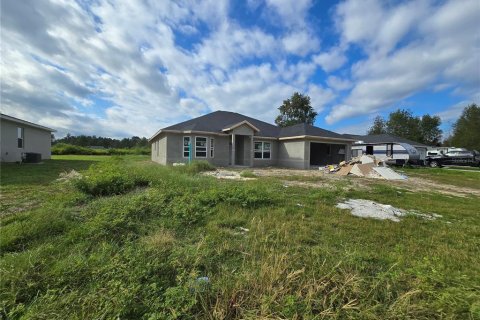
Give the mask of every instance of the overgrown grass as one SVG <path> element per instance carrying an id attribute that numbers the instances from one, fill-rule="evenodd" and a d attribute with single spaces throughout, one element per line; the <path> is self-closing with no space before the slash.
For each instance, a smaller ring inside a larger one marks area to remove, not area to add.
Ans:
<path id="1" fill-rule="evenodd" d="M 246 178 L 256 178 L 256 176 L 253 171 L 249 170 L 244 170 L 240 172 L 240 176 Z"/>
<path id="2" fill-rule="evenodd" d="M 474 319 L 480 315 L 480 224 L 478 215 L 479 199 L 473 197 L 461 199 L 432 193 L 413 193 L 383 185 L 373 185 L 369 192 L 339 188 L 332 190 L 282 186 L 281 178 L 260 178 L 250 181 L 222 181 L 196 174 L 209 167 L 202 163 L 183 167 L 163 167 L 135 157 L 110 159 L 68 166 L 61 160 L 53 160 L 43 165 L 49 173 L 38 179 L 17 177 L 41 172 L 35 167 L 2 166 L 2 192 L 21 186 L 35 190 L 48 189 L 48 196 L 41 199 L 40 205 L 1 218 L 0 247 L 0 300 L 2 317 L 12 319 L 187 319 L 200 318 L 243 319 L 271 318 L 294 319 Z M 407 209 L 443 214 L 443 218 L 431 221 L 409 216 L 399 223 L 357 218 L 334 207 L 338 200 L 351 197 L 369 199 Z M 69 167 L 78 170 L 84 178 L 63 182 L 55 181 L 58 173 Z M 208 277 L 209 283 L 199 282 L 198 277 Z"/>
<path id="3" fill-rule="evenodd" d="M 96 149 L 85 147 L 68 144 L 62 143 L 58 143 L 53 145 L 51 151 L 53 155 L 149 155 L 151 151 L 150 147 L 128 148 L 122 148 L 100 149 Z"/>
<path id="4" fill-rule="evenodd" d="M 465 169 L 459 170 L 444 168 L 405 168 L 400 171 L 405 171 L 407 175 L 412 177 L 427 178 L 436 182 L 449 184 L 460 187 L 466 187 L 471 188 L 480 189 L 480 172 L 474 172 L 479 170 L 474 168 L 471 170 Z"/>

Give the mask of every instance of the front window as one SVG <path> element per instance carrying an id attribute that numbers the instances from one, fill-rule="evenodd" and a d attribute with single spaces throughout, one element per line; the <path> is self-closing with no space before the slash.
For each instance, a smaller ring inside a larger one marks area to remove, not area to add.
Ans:
<path id="1" fill-rule="evenodd" d="M 198 158 L 206 158 L 207 156 L 207 138 L 205 137 L 195 137 L 195 157 Z"/>
<path id="2" fill-rule="evenodd" d="M 213 158 L 214 158 L 214 138 L 211 138 L 210 141 L 210 157 Z"/>
<path id="3" fill-rule="evenodd" d="M 24 148 L 24 128 L 18 127 L 17 128 L 17 144 L 18 148 Z"/>
<path id="4" fill-rule="evenodd" d="M 190 158 L 190 148 L 191 138 L 189 136 L 185 136 L 184 138 L 183 136 L 183 157 L 186 158 Z"/>
<path id="5" fill-rule="evenodd" d="M 254 158 L 257 159 L 270 159 L 271 157 L 271 143 L 269 142 L 264 142 L 258 141 L 260 142 L 254 142 Z"/>

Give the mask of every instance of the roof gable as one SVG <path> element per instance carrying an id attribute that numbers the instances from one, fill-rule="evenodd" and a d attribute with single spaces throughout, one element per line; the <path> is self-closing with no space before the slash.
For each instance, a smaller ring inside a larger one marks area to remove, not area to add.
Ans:
<path id="1" fill-rule="evenodd" d="M 32 127 L 35 128 L 51 132 L 56 132 L 56 130 L 40 125 L 24 120 L 20 119 L 4 114 L 1 114 L 0 112 L 0 119 L 1 119 L 13 122 L 19 124 Z"/>
<path id="2" fill-rule="evenodd" d="M 277 137 L 280 130 L 277 126 L 249 117 L 237 113 L 224 111 L 217 111 L 192 119 L 161 129 L 164 131 L 199 131 L 217 133 L 223 133 L 225 128 L 227 129 L 243 123 L 247 123 L 262 136 L 271 137 Z"/>
<path id="3" fill-rule="evenodd" d="M 253 130 L 257 132 L 261 131 L 247 120 L 245 120 L 238 123 L 232 125 L 228 125 L 226 128 L 222 129 L 223 132 L 230 131 L 235 129 L 243 125 L 245 125 L 249 127 Z"/>

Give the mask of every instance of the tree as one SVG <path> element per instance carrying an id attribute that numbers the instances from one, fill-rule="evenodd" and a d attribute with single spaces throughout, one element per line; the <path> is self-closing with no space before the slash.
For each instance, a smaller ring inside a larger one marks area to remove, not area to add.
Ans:
<path id="1" fill-rule="evenodd" d="M 427 114 L 422 116 L 420 125 L 421 135 L 422 140 L 420 142 L 427 145 L 436 146 L 440 146 L 440 140 L 442 135 L 442 131 L 439 127 L 441 123 L 441 120 L 439 116 L 431 116 Z"/>
<path id="2" fill-rule="evenodd" d="M 466 107 L 463 111 L 459 119 L 454 123 L 453 128 L 453 133 L 449 140 L 451 146 L 467 148 L 467 149 L 480 151 L 480 107 L 474 103 Z"/>
<path id="3" fill-rule="evenodd" d="M 282 105 L 278 108 L 281 114 L 275 119 L 275 122 L 278 126 L 283 127 L 301 123 L 307 123 L 313 125 L 317 114 L 311 106 L 310 101 L 310 97 L 306 95 L 303 95 L 297 92 L 295 92 L 290 99 L 284 100 Z"/>
<path id="4" fill-rule="evenodd" d="M 440 128 L 441 120 L 438 116 L 423 115 L 422 117 L 414 116 L 410 110 L 400 109 L 390 113 L 387 120 L 386 120 L 380 116 L 375 117 L 372 127 L 368 130 L 368 134 L 379 134 L 386 133 L 397 136 L 428 145 L 439 145 L 441 137 L 442 131 Z"/>
<path id="5" fill-rule="evenodd" d="M 369 135 L 378 134 L 385 134 L 386 132 L 386 121 L 380 116 L 376 116 L 373 124 L 369 129 L 367 134 Z"/>
<path id="6" fill-rule="evenodd" d="M 421 128 L 420 130 L 421 121 L 419 117 L 414 117 L 410 110 L 400 109 L 389 114 L 389 118 L 387 122 L 387 133 L 408 139 L 414 141 L 420 142 L 423 140 L 421 136 Z"/>

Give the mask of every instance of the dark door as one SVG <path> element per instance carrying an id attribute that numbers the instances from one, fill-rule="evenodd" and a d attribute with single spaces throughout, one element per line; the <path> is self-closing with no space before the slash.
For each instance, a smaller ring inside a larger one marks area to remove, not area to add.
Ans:
<path id="1" fill-rule="evenodd" d="M 366 146 L 366 154 L 369 155 L 373 155 L 374 149 L 373 151 L 374 147 L 372 146 Z"/>
<path id="2" fill-rule="evenodd" d="M 236 135 L 235 138 L 235 165 L 244 165 L 244 136 L 238 135 Z"/>

